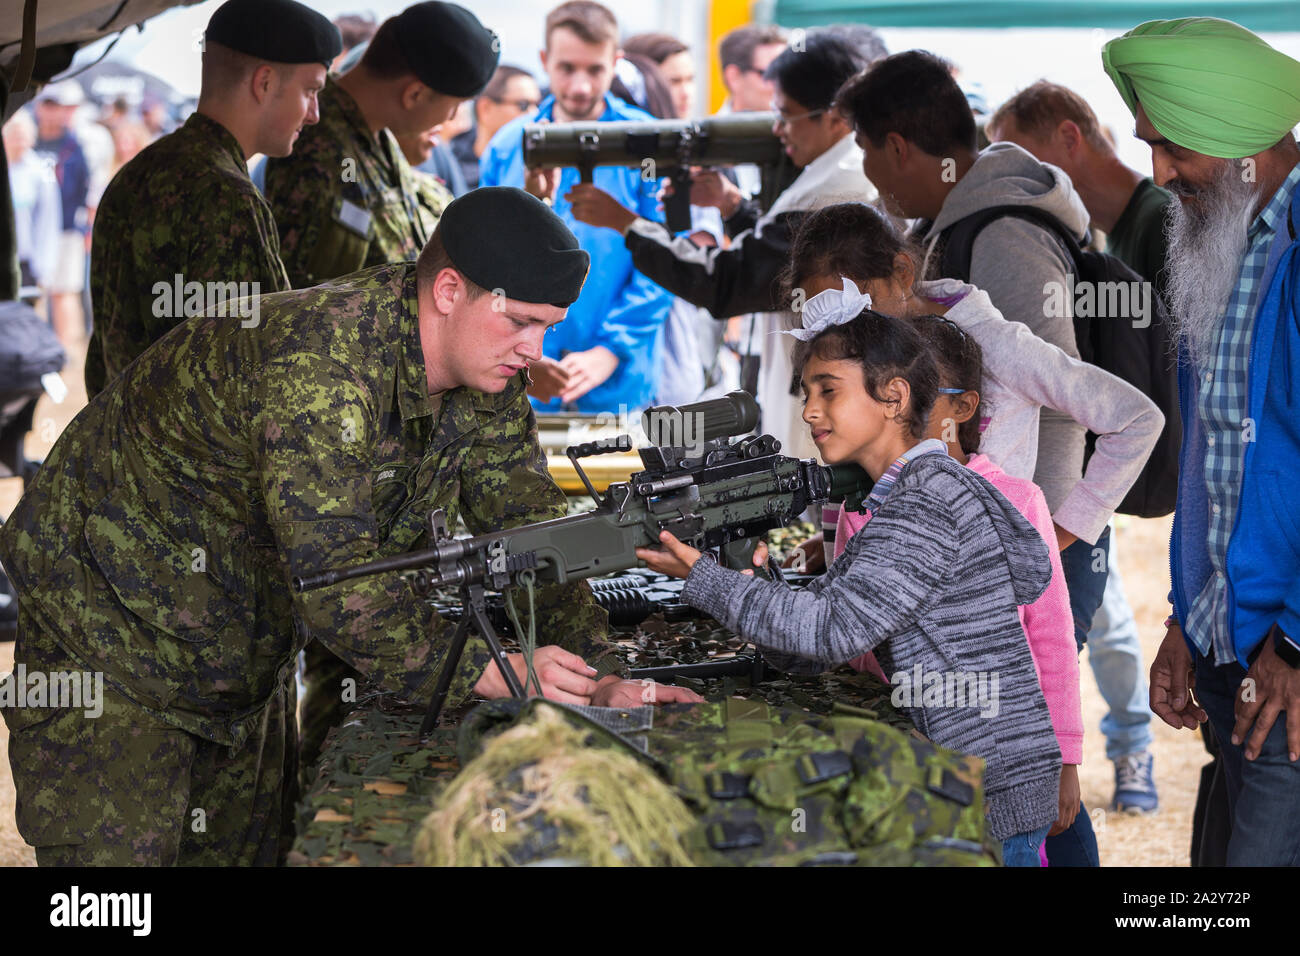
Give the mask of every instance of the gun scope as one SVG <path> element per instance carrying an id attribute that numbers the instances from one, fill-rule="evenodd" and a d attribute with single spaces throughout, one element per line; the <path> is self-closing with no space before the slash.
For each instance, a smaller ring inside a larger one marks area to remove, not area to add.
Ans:
<path id="1" fill-rule="evenodd" d="M 759 408 L 753 396 L 744 391 L 736 390 L 721 398 L 679 406 L 657 406 L 646 409 L 642 417 L 642 426 L 652 445 L 664 447 L 682 447 L 719 438 L 748 434 L 757 428 L 759 416 Z"/>

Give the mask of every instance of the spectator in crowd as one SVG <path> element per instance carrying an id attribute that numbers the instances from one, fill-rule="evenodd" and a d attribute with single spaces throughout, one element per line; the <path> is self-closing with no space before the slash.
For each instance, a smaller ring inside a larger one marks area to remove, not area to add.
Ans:
<path id="1" fill-rule="evenodd" d="M 473 100 L 465 100 L 460 103 L 450 119 L 432 129 L 432 147 L 427 157 L 414 167 L 419 171 L 434 177 L 448 189 L 454 197 L 462 195 L 471 188 L 463 175 L 459 161 L 450 145 L 451 140 L 467 131 L 471 127 Z"/>
<path id="2" fill-rule="evenodd" d="M 793 165 L 803 170 L 765 213 L 716 171 L 703 171 L 694 178 L 691 196 L 695 204 L 718 206 L 733 242 L 730 248 L 701 249 L 687 237 L 673 238 L 661 224 L 650 221 L 593 184 L 575 184 L 569 195 L 577 219 L 619 231 L 637 269 L 669 290 L 721 318 L 758 311 L 767 313 L 757 398 L 763 415 L 761 429 L 775 436 L 789 455 L 816 458 L 817 450 L 802 419 L 799 402 L 793 397 L 792 337 L 767 333 L 797 328 L 797 312 L 782 310 L 773 281 L 788 259 L 792 234 L 809 212 L 829 203 L 874 200 L 876 192 L 860 167 L 861 153 L 846 119 L 830 107 L 838 88 L 867 65 L 856 45 L 831 31 L 814 31 L 797 50 L 790 47 L 770 64 L 765 74 L 773 81 L 773 106 L 779 117 L 773 127 Z"/>
<path id="3" fill-rule="evenodd" d="M 974 239 L 967 275 L 951 274 L 944 261 L 945 235 L 962 220 L 992 206 L 1019 205 L 1051 215 L 1080 242 L 1089 226 L 1088 212 L 1066 176 L 1012 143 L 998 143 L 977 152 L 976 127 L 969 101 L 952 76 L 952 64 L 928 52 L 913 50 L 885 58 L 845 86 L 836 101 L 850 119 L 865 157 L 866 174 L 877 184 L 890 212 L 919 221 L 912 234 L 924 247 L 922 279 L 962 278 L 985 291 L 1006 320 L 1023 322 L 1037 335 L 1078 359 L 1070 296 L 1065 296 L 1065 309 L 1047 309 L 1044 298 L 1052 289 L 1065 290 L 1075 268 L 1072 257 L 1049 227 L 1017 217 L 999 217 L 982 229 Z M 1055 409 L 1045 408 L 1040 416 L 1034 481 L 1043 491 L 1053 515 L 1080 649 L 1101 603 L 1106 577 L 1105 555 L 1109 544 L 1108 513 L 1098 511 L 1096 502 L 1081 484 L 1086 429 Z M 1087 812 L 1080 812 L 1070 830 L 1048 839 L 1047 856 L 1057 865 L 1098 865 L 1096 842 Z"/>
<path id="4" fill-rule="evenodd" d="M 1179 344 L 1179 394 L 1184 431 L 1177 504 L 1171 540 L 1172 614 L 1151 670 L 1151 707 L 1169 726 L 1192 729 L 1209 719 L 1220 747 L 1231 819 L 1225 865 L 1293 866 L 1300 862 L 1300 535 L 1289 477 L 1300 467 L 1300 442 L 1295 425 L 1295 383 L 1300 374 L 1300 321 L 1294 291 L 1300 279 L 1300 148 L 1292 131 L 1300 119 L 1300 64 L 1237 24 L 1211 17 L 1147 22 L 1103 47 L 1103 65 L 1136 120 L 1136 135 L 1151 147 L 1153 179 L 1177 198 L 1170 206 L 1167 297 Z"/>
<path id="5" fill-rule="evenodd" d="M 694 62 L 688 46 L 675 37 L 665 33 L 646 33 L 628 37 L 623 44 L 624 55 L 637 54 L 647 57 L 655 63 L 668 88 L 675 117 L 688 118 L 695 116 L 696 76 Z"/>
<path id="6" fill-rule="evenodd" d="M 714 364 L 713 353 L 704 349 L 714 345 L 712 333 L 717 324 L 707 311 L 679 297 L 674 297 L 664 328 L 663 344 L 660 353 L 659 384 L 654 403 L 678 405 L 699 400 L 710 383 L 706 374 Z M 636 103 L 658 118 L 686 118 L 692 115 L 694 96 L 693 66 L 690 84 L 674 86 L 662 71 L 660 57 L 666 62 L 689 58 L 688 47 L 667 34 L 641 34 L 624 40 L 624 57 L 618 63 L 620 79 L 629 78 L 628 84 L 616 80 L 615 91 L 621 86 L 641 91 L 645 99 L 633 98 Z M 719 245 L 724 236 L 721 217 L 716 208 L 692 206 L 689 237 L 698 247 L 707 248 Z M 678 64 L 674 69 L 682 76 L 686 70 Z"/>
<path id="7" fill-rule="evenodd" d="M 542 97 L 536 81 L 529 72 L 514 66 L 503 65 L 498 67 L 484 91 L 473 103 L 472 115 L 473 121 L 469 128 L 445 140 L 455 156 L 468 188 L 475 188 L 478 184 L 480 159 L 492 138 L 501 127 L 520 116 L 530 116 L 536 112 Z"/>
<path id="8" fill-rule="evenodd" d="M 502 127 L 489 144 L 480 163 L 480 186 L 514 185 L 553 201 L 556 210 L 591 257 L 592 271 L 566 319 L 544 343 L 546 360 L 532 365 L 533 396 L 539 407 L 558 411 L 562 406 L 595 412 L 645 407 L 655 396 L 657 357 L 672 296 L 633 268 L 632 260 L 618 236 L 576 220 L 567 193 L 578 180 L 577 168 L 524 171 L 520 117 Z M 547 15 L 542 60 L 552 92 L 542 101 L 536 118 L 555 122 L 647 120 L 654 117 L 609 93 L 619 55 L 617 19 L 606 7 L 588 0 L 574 0 L 556 7 Z M 600 167 L 594 170 L 594 182 L 647 219 L 658 220 L 658 179 L 643 180 L 640 168 Z"/>
<path id="9" fill-rule="evenodd" d="M 449 185 L 441 178 L 423 168 L 433 155 L 438 144 L 439 126 L 420 133 L 408 133 L 394 134 L 401 151 L 411 167 L 415 186 L 415 205 L 426 234 L 431 236 L 445 208 L 455 197 Z"/>
<path id="10" fill-rule="evenodd" d="M 1041 80 L 1015 95 L 995 111 L 986 125 L 991 140 L 1012 142 L 1065 172 L 1086 206 L 1093 226 L 1107 234 L 1107 250 L 1125 262 L 1163 295 L 1166 251 L 1165 226 L 1170 194 L 1122 163 L 1102 133 L 1094 111 L 1080 95 L 1065 87 Z M 1136 622 L 1123 588 L 1112 535 L 1106 590 L 1087 637 L 1089 663 L 1109 711 L 1100 724 L 1106 739 L 1106 755 L 1115 765 L 1115 792 L 1112 805 L 1116 810 L 1155 811 L 1158 805 L 1151 746 L 1149 695 Z M 1164 427 L 1181 430 L 1176 417 Z"/>
<path id="11" fill-rule="evenodd" d="M 35 123 L 27 111 L 19 109 L 2 128 L 15 219 L 17 252 L 25 300 L 33 303 L 42 293 L 56 269 L 62 219 L 58 183 L 53 171 L 45 160 L 33 152 L 37 132 Z"/>
<path id="12" fill-rule="evenodd" d="M 785 31 L 775 25 L 763 26 L 748 25 L 731 31 L 722 37 L 718 48 L 723 81 L 728 97 L 719 113 L 770 110 L 772 94 L 772 82 L 764 76 L 768 66 L 786 47 L 787 41 Z"/>
<path id="13" fill-rule="evenodd" d="M 46 86 L 38 96 L 35 108 L 39 135 L 34 149 L 52 164 L 60 189 L 62 217 L 58 256 L 55 271 L 48 279 L 50 298 L 50 319 L 56 333 L 65 345 L 76 343 L 84 333 L 81 295 L 85 285 L 87 257 L 87 215 L 86 204 L 90 182 L 90 170 L 82 147 L 72 127 L 73 116 L 85 98 L 81 88 L 75 80 L 65 80 Z"/>
<path id="14" fill-rule="evenodd" d="M 347 72 L 343 64 L 347 61 L 352 50 L 367 43 L 374 35 L 378 28 L 378 24 L 372 14 L 344 14 L 335 18 L 332 22 L 339 31 L 342 43 L 342 50 L 330 66 L 330 72 Z"/>

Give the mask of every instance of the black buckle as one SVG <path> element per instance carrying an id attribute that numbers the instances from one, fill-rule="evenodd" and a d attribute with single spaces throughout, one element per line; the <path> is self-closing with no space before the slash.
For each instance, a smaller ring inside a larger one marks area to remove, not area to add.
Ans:
<path id="1" fill-rule="evenodd" d="M 796 762 L 796 768 L 801 781 L 806 785 L 816 784 L 833 778 L 851 773 L 852 769 L 852 759 L 847 752 L 840 750 L 819 752 L 802 755 Z"/>
<path id="2" fill-rule="evenodd" d="M 750 776 L 726 772 L 716 772 L 709 775 L 706 782 L 706 787 L 711 798 L 721 800 L 732 800 L 747 796 L 749 791 Z"/>
<path id="3" fill-rule="evenodd" d="M 970 806 L 974 798 L 974 787 L 969 783 L 961 779 L 950 771 L 945 769 L 942 773 L 938 782 L 934 782 L 933 774 L 926 788 L 932 792 L 965 806 Z"/>
<path id="4" fill-rule="evenodd" d="M 742 822 L 716 821 L 708 826 L 707 833 L 710 846 L 716 850 L 726 850 L 746 848 L 762 845 L 765 838 L 762 826 L 756 822 Z"/>

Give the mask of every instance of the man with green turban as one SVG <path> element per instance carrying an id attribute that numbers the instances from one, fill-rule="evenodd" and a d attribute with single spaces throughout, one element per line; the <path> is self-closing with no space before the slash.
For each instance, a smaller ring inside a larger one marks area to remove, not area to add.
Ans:
<path id="1" fill-rule="evenodd" d="M 1227 865 L 1300 865 L 1300 523 L 1288 477 L 1300 471 L 1300 262 L 1300 150 L 1291 131 L 1300 120 L 1300 65 L 1236 23 L 1206 18 L 1147 22 L 1105 46 L 1102 63 L 1136 118 L 1136 135 L 1152 147 L 1153 179 L 1179 200 L 1171 206 L 1167 284 L 1171 320 L 1178 333 L 1180 401 L 1184 426 L 1179 492 L 1171 545 L 1173 615 L 1151 671 L 1151 709 L 1171 726 L 1193 728 L 1208 719 L 1221 743 L 1231 828 Z"/>

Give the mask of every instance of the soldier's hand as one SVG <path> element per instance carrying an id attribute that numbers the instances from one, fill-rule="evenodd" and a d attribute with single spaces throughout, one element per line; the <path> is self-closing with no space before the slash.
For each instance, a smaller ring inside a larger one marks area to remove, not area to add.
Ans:
<path id="1" fill-rule="evenodd" d="M 576 400 L 603 383 L 612 375 L 619 363 L 618 357 L 608 349 L 602 346 L 596 346 L 584 351 L 571 352 L 560 361 L 560 366 L 570 377 L 560 394 L 561 402 L 568 403 Z"/>
<path id="2" fill-rule="evenodd" d="M 530 362 L 528 368 L 530 383 L 526 394 L 543 402 L 548 402 L 560 395 L 569 382 L 570 376 L 569 372 L 553 359 L 544 356 L 539 359 Z"/>
<path id="3" fill-rule="evenodd" d="M 594 678 L 597 669 L 588 666 L 582 658 L 555 645 L 546 645 L 537 648 L 533 666 L 542 685 L 543 697 L 564 703 L 588 705 L 597 688 Z M 493 660 L 475 687 L 475 692 L 483 697 L 494 698 L 510 696 L 510 690 Z M 527 678 L 524 654 L 509 654 L 508 659 L 522 686 Z"/>
<path id="4" fill-rule="evenodd" d="M 592 699 L 592 704 L 596 706 L 619 708 L 635 707 L 668 703 L 691 703 L 702 702 L 704 698 L 690 689 L 661 684 L 648 679 L 634 680 L 602 681 L 600 687 Z"/>
<path id="5" fill-rule="evenodd" d="M 1206 712 L 1193 701 L 1191 692 L 1195 683 L 1191 657 L 1178 624 L 1169 627 L 1151 667 L 1149 699 L 1151 710 L 1171 727 L 1193 729 L 1207 720 Z"/>

